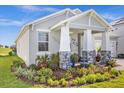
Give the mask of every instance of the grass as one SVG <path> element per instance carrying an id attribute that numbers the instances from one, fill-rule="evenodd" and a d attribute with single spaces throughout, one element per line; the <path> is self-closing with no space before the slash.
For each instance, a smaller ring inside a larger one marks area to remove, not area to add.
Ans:
<path id="1" fill-rule="evenodd" d="M 7 56 L 8 54 L 11 50 L 10 48 L 0 48 L 0 56 Z"/>
<path id="2" fill-rule="evenodd" d="M 5 57 L 0 57 L 0 87 L 3 88 L 20 88 L 31 87 L 31 85 L 26 83 L 21 80 L 17 79 L 16 77 L 10 70 L 11 65 L 14 60 L 20 60 L 17 56 L 13 56 L 9 57 L 11 56 L 7 56 Z"/>
<path id="3" fill-rule="evenodd" d="M 15 56 L 2 56 L 4 55 L 0 56 L 0 84 L 0 88 L 19 88 L 32 87 L 31 85 L 26 83 L 21 80 L 17 79 L 15 75 L 11 72 L 11 65 L 14 60 L 21 60 L 19 57 Z M 0 55 L 2 54 L 6 55 L 4 54 L 8 54 L 9 51 L 11 51 L 11 49 L 5 48 L 0 48 Z"/>

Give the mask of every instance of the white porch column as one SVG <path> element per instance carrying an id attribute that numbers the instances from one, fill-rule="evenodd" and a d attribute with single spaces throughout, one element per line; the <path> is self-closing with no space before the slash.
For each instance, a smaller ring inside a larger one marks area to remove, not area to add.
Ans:
<path id="1" fill-rule="evenodd" d="M 110 45 L 109 47 L 110 42 L 109 37 L 109 33 L 107 32 L 103 32 L 102 35 L 102 48 L 101 46 L 102 50 L 109 51 L 110 51 Z"/>
<path id="2" fill-rule="evenodd" d="M 94 39 L 92 34 L 92 30 L 88 29 L 84 31 L 83 42 L 83 47 L 82 56 L 82 60 L 84 64 L 94 63 L 96 61 L 94 60 L 96 55 L 94 47 L 93 39 Z"/>
<path id="3" fill-rule="evenodd" d="M 102 44 L 101 48 L 102 48 L 101 54 L 102 58 L 102 63 L 105 63 L 111 59 L 111 55 L 110 46 L 110 38 L 109 33 L 110 32 L 106 31 L 102 33 Z"/>
<path id="4" fill-rule="evenodd" d="M 69 24 L 67 23 L 68 24 L 64 24 L 61 26 L 61 30 L 60 41 L 60 51 L 59 49 L 60 56 L 60 68 L 65 69 L 69 66 L 70 66 L 70 57 L 71 51 L 70 46 L 70 42 L 69 29 Z"/>

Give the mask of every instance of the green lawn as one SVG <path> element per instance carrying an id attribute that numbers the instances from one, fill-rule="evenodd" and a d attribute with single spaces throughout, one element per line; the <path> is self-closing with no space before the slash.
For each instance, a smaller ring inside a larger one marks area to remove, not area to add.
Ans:
<path id="1" fill-rule="evenodd" d="M 24 82 L 16 78 L 16 76 L 10 71 L 10 67 L 12 63 L 13 60 L 21 60 L 19 58 L 15 56 L 10 56 L 12 57 L 8 56 L 5 56 L 7 57 L 0 57 L 0 88 L 20 88 L 31 87 L 31 85 Z"/>
<path id="2" fill-rule="evenodd" d="M 8 55 L 8 53 L 12 50 L 9 48 L 0 48 L 0 56 L 4 56 Z"/>

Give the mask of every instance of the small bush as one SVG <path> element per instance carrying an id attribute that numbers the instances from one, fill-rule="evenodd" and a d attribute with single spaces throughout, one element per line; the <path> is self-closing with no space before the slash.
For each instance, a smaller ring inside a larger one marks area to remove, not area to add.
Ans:
<path id="1" fill-rule="evenodd" d="M 87 75 L 90 74 L 94 74 L 95 73 L 93 69 L 92 68 L 88 68 L 87 71 Z"/>
<path id="2" fill-rule="evenodd" d="M 64 78 L 60 80 L 60 84 L 64 87 L 67 87 L 68 85 L 68 80 L 67 82 Z"/>
<path id="3" fill-rule="evenodd" d="M 67 70 L 67 72 L 72 74 L 76 74 L 76 69 L 72 67 L 68 67 Z"/>
<path id="4" fill-rule="evenodd" d="M 86 79 L 82 77 L 82 78 L 77 77 L 77 78 L 72 81 L 72 85 L 78 85 L 85 84 L 86 83 Z"/>
<path id="5" fill-rule="evenodd" d="M 90 74 L 86 76 L 86 81 L 87 83 L 91 83 L 91 84 L 96 82 L 96 75 L 94 74 Z"/>
<path id="6" fill-rule="evenodd" d="M 27 76 L 26 76 L 29 80 L 33 80 L 34 75 L 35 77 L 36 71 L 31 69 L 27 69 L 26 72 L 27 72 Z"/>
<path id="7" fill-rule="evenodd" d="M 108 72 L 105 72 L 103 75 L 105 80 L 110 80 L 111 76 Z"/>
<path id="8" fill-rule="evenodd" d="M 12 66 L 15 67 L 19 67 L 23 64 L 22 63 L 21 61 L 13 61 L 13 62 Z"/>
<path id="9" fill-rule="evenodd" d="M 9 54 L 9 56 L 13 56 L 13 54 L 14 56 L 13 51 L 11 51 L 7 54 Z"/>
<path id="10" fill-rule="evenodd" d="M 29 69 L 36 70 L 37 68 L 36 64 L 31 64 L 29 67 Z"/>
<path id="11" fill-rule="evenodd" d="M 72 85 L 78 85 L 78 82 L 75 78 L 72 82 Z"/>
<path id="12" fill-rule="evenodd" d="M 110 72 L 113 78 L 114 77 L 118 77 L 120 75 L 119 71 L 113 68 L 112 68 L 111 72 Z"/>
<path id="13" fill-rule="evenodd" d="M 71 55 L 70 58 L 72 62 L 78 62 L 79 58 L 77 54 L 75 53 Z"/>
<path id="14" fill-rule="evenodd" d="M 39 76 L 35 76 L 34 79 L 34 81 L 38 82 L 40 78 Z"/>
<path id="15" fill-rule="evenodd" d="M 46 83 L 46 78 L 43 76 L 41 76 L 40 79 L 40 83 L 43 83 L 41 84 Z"/>
<path id="16" fill-rule="evenodd" d="M 53 71 L 51 69 L 47 68 L 44 68 L 40 69 L 38 72 L 37 70 L 37 74 L 40 76 L 43 76 L 47 79 L 51 77 L 52 77 L 53 73 Z"/>
<path id="17" fill-rule="evenodd" d="M 53 86 L 58 86 L 59 85 L 59 81 L 57 80 L 53 81 L 52 79 L 48 79 L 47 82 L 48 85 Z"/>
<path id="18" fill-rule="evenodd" d="M 106 63 L 108 67 L 109 66 L 114 67 L 116 66 L 116 60 L 113 59 L 111 60 Z"/>
<path id="19" fill-rule="evenodd" d="M 67 80 L 72 79 L 72 77 L 73 77 L 71 73 L 67 72 L 62 76 L 62 77 L 66 79 Z"/>
<path id="20" fill-rule="evenodd" d="M 48 62 L 49 60 L 48 55 L 44 55 L 42 56 L 38 56 L 37 55 L 36 62 L 38 69 L 42 68 L 43 67 L 47 68 L 48 66 Z"/>
<path id="21" fill-rule="evenodd" d="M 57 70 L 59 67 L 59 53 L 55 54 L 52 54 L 51 59 L 49 62 L 49 68 L 54 69 L 52 70 Z"/>
<path id="22" fill-rule="evenodd" d="M 97 75 L 96 73 L 96 81 L 99 82 L 105 81 L 105 78 L 103 74 L 102 76 L 99 72 Z"/>
<path id="23" fill-rule="evenodd" d="M 27 75 L 26 70 L 27 69 L 25 69 L 20 66 L 18 68 L 17 66 L 15 71 L 16 72 L 14 72 L 17 77 L 19 77 Z"/>
<path id="24" fill-rule="evenodd" d="M 80 76 L 86 75 L 87 73 L 87 69 L 83 68 L 79 69 L 77 69 L 77 74 Z"/>
<path id="25" fill-rule="evenodd" d="M 78 81 L 78 84 L 85 84 L 86 82 L 85 78 L 81 77 L 83 78 L 77 78 L 74 80 Z"/>

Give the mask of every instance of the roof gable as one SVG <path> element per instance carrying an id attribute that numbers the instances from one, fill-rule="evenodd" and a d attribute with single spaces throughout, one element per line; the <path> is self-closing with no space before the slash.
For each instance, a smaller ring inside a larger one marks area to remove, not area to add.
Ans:
<path id="1" fill-rule="evenodd" d="M 98 22 L 102 25 L 107 26 L 105 27 L 113 29 L 113 27 L 105 20 L 95 11 L 92 9 L 89 10 L 84 12 L 83 12 L 80 14 L 76 15 L 72 17 L 57 24 L 52 27 L 51 26 L 51 30 L 56 28 L 56 27 L 60 26 L 65 23 L 71 23 L 77 20 L 80 20 L 81 17 L 86 17 L 84 16 L 89 15 L 95 18 L 97 21 Z M 86 20 L 88 19 L 83 19 Z"/>
<path id="2" fill-rule="evenodd" d="M 66 17 L 69 18 L 69 16 L 74 16 L 76 14 L 70 9 L 68 8 L 57 12 L 44 17 L 38 19 L 28 23 L 24 25 L 23 26 L 20 31 L 19 35 L 17 37 L 16 42 L 24 32 L 25 27 L 26 27 L 33 24 L 41 23 L 52 18 L 63 14 L 67 14 L 67 16 Z M 65 18 L 65 19 L 66 19 L 67 18 Z"/>

